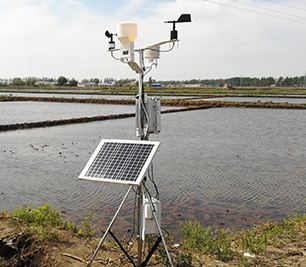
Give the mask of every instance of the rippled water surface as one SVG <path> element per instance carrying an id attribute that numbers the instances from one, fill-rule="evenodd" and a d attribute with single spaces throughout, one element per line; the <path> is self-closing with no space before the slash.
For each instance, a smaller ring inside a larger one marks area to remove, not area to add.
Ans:
<path id="1" fill-rule="evenodd" d="M 59 98 L 66 98 L 87 99 L 112 99 L 116 100 L 127 99 L 135 99 L 135 95 L 104 95 L 84 94 L 73 94 L 73 92 L 70 94 L 65 93 L 63 94 L 59 94 L 53 93 L 55 94 L 47 93 L 28 93 L 24 92 L 20 93 L 12 93 L 0 92 L 0 96 L 6 96 L 10 95 L 12 96 L 29 97 L 50 98 L 50 97 Z M 169 96 L 162 96 L 162 99 L 185 99 L 183 98 L 189 99 L 190 97 Z"/>
<path id="2" fill-rule="evenodd" d="M 306 97 L 300 97 L 302 98 L 294 97 L 283 97 L 285 98 L 279 97 L 281 98 L 275 97 L 219 97 L 215 98 L 210 98 L 202 99 L 200 100 L 207 101 L 218 101 L 237 102 L 264 102 L 283 103 L 302 104 L 306 104 Z"/>
<path id="3" fill-rule="evenodd" d="M 173 231 L 183 222 L 188 219 L 197 219 L 204 225 L 239 227 L 249 224 L 259 217 L 274 220 L 294 213 L 298 208 L 304 212 L 306 188 L 306 110 L 237 109 L 221 108 L 182 112 L 162 115 L 162 134 L 152 135 L 150 139 L 162 142 L 154 160 L 154 177 L 158 187 L 162 204 L 163 224 L 168 230 Z M 41 205 L 47 202 L 67 212 L 65 216 L 75 220 L 81 217 L 88 206 L 92 206 L 96 209 L 101 225 L 106 226 L 127 190 L 126 186 L 102 184 L 78 180 L 77 177 L 102 138 L 129 139 L 137 139 L 134 135 L 134 118 L 7 132 L 0 132 L 1 147 L 0 154 L 1 167 L 0 178 L 0 210 L 11 209 L 31 204 Z M 130 227 L 134 197 L 131 195 L 117 223 Z M 154 190 L 150 187 L 154 196 Z"/>
<path id="4" fill-rule="evenodd" d="M 114 105 L 90 104 L 68 103 L 42 102 L 16 101 L 11 102 L 0 102 L 0 124 L 9 124 L 27 122 L 35 122 L 49 120 L 55 120 L 75 118 L 84 117 L 90 117 L 94 116 L 116 114 L 127 113 L 131 113 L 135 112 L 135 106 L 131 105 Z"/>
<path id="5" fill-rule="evenodd" d="M 103 116 L 107 115 L 131 113 L 135 113 L 135 105 L 124 105 L 102 104 L 90 104 L 68 103 L 44 102 L 16 101 L 10 102 L 0 102 L 0 125 L 13 124 L 17 123 L 32 122 L 36 122 L 50 120 L 56 120 L 86 117 Z M 164 107 L 163 105 L 162 110 L 174 109 L 177 107 Z"/>

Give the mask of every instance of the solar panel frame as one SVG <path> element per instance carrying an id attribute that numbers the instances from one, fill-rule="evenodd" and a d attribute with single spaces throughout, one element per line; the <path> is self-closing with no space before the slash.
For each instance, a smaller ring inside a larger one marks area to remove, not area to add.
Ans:
<path id="1" fill-rule="evenodd" d="M 83 169 L 78 178 L 84 180 L 99 182 L 120 184 L 127 185 L 135 185 L 139 186 L 159 146 L 160 142 L 153 141 L 127 140 L 102 139 L 98 146 Z"/>

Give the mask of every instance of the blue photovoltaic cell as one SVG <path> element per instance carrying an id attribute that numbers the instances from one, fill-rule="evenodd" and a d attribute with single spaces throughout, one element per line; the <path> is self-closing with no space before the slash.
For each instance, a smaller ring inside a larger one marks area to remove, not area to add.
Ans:
<path id="1" fill-rule="evenodd" d="M 79 178 L 104 182 L 131 184 L 140 184 L 142 177 L 154 155 L 159 144 L 158 142 L 140 141 L 102 140 L 94 154 L 85 167 Z"/>

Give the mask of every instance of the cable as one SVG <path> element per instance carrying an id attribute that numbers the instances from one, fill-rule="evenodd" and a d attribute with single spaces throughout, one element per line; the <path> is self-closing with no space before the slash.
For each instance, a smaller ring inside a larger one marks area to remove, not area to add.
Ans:
<path id="1" fill-rule="evenodd" d="M 273 15 L 269 15 L 264 13 L 254 11 L 246 9 L 233 6 L 216 2 L 215 2 L 211 0 L 202 0 L 202 1 L 227 7 L 239 10 L 244 11 L 251 13 L 262 15 L 270 18 L 274 18 L 283 20 L 296 23 L 302 24 L 306 25 L 306 23 L 302 21 L 299 21 L 282 17 L 277 16 Z"/>
<path id="2" fill-rule="evenodd" d="M 273 9 L 263 7 L 252 4 L 246 3 L 236 0 L 230 0 L 230 1 L 245 5 L 253 7 L 267 11 L 273 12 L 276 13 L 283 15 L 289 16 L 295 18 L 295 19 L 299 19 L 306 20 L 306 18 L 304 17 L 299 16 L 284 12 L 275 10 Z"/>
<path id="3" fill-rule="evenodd" d="M 146 190 L 146 191 L 148 194 L 151 200 L 152 203 L 152 196 L 145 184 L 144 180 L 143 182 L 143 185 Z M 160 228 L 168 234 L 168 238 L 170 235 L 170 234 L 165 228 L 161 227 Z"/>
<path id="4" fill-rule="evenodd" d="M 131 241 L 133 236 L 135 232 L 136 220 L 136 205 L 138 194 L 136 190 L 136 192 L 134 191 L 135 192 L 134 205 L 133 220 L 133 228 L 132 233 L 129 240 L 128 239 L 127 245 L 129 245 L 130 241 Z M 127 253 L 131 250 L 133 246 L 131 245 L 129 249 L 128 248 Z"/>
<path id="5" fill-rule="evenodd" d="M 147 129 L 146 136 L 149 129 L 150 121 L 149 116 L 146 109 L 144 104 L 142 100 L 139 99 L 141 107 L 143 110 L 145 114 L 148 126 Z"/>
<path id="6" fill-rule="evenodd" d="M 157 65 L 156 66 L 158 65 L 156 63 L 152 63 L 148 71 L 144 73 L 144 77 L 145 76 L 152 70 L 153 65 Z"/>
<path id="7" fill-rule="evenodd" d="M 116 60 L 120 60 L 120 58 L 116 58 L 113 54 L 113 51 L 111 51 L 111 56 Z"/>
<path id="8" fill-rule="evenodd" d="M 299 10 L 302 10 L 306 11 L 306 8 L 298 7 L 282 3 L 276 2 L 277 1 L 267 0 L 261 0 L 264 1 L 272 3 L 279 5 L 280 5 L 291 8 Z"/>
<path id="9" fill-rule="evenodd" d="M 158 201 L 159 199 L 159 193 L 158 188 L 154 180 L 153 167 L 153 163 L 151 163 L 151 175 L 150 173 L 150 169 L 148 169 L 148 176 L 151 182 L 152 182 L 156 192 L 156 195 L 155 197 Z"/>

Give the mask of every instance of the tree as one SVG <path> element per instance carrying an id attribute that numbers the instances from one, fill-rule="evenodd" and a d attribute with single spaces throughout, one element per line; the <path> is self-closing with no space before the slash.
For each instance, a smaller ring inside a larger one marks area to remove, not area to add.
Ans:
<path id="1" fill-rule="evenodd" d="M 14 86 L 24 86 L 25 84 L 25 82 L 20 78 L 14 78 L 12 82 L 10 83 Z"/>
<path id="2" fill-rule="evenodd" d="M 36 78 L 32 78 L 30 77 L 25 79 L 25 84 L 28 86 L 34 86 L 37 80 Z"/>
<path id="3" fill-rule="evenodd" d="M 58 81 L 57 81 L 59 86 L 65 86 L 66 85 L 68 81 L 66 77 L 62 76 L 61 75 L 58 79 Z"/>
<path id="4" fill-rule="evenodd" d="M 69 79 L 69 84 L 68 82 L 69 86 L 77 86 L 78 84 L 78 83 L 73 77 L 70 81 Z"/>
<path id="5" fill-rule="evenodd" d="M 81 82 L 85 84 L 90 82 L 90 80 L 88 79 L 83 79 Z"/>
<path id="6" fill-rule="evenodd" d="M 105 78 L 104 81 L 104 83 L 113 83 L 111 82 L 116 81 L 112 78 Z"/>
<path id="7" fill-rule="evenodd" d="M 97 86 L 99 82 L 99 79 L 98 78 L 94 78 L 93 81 Z"/>

